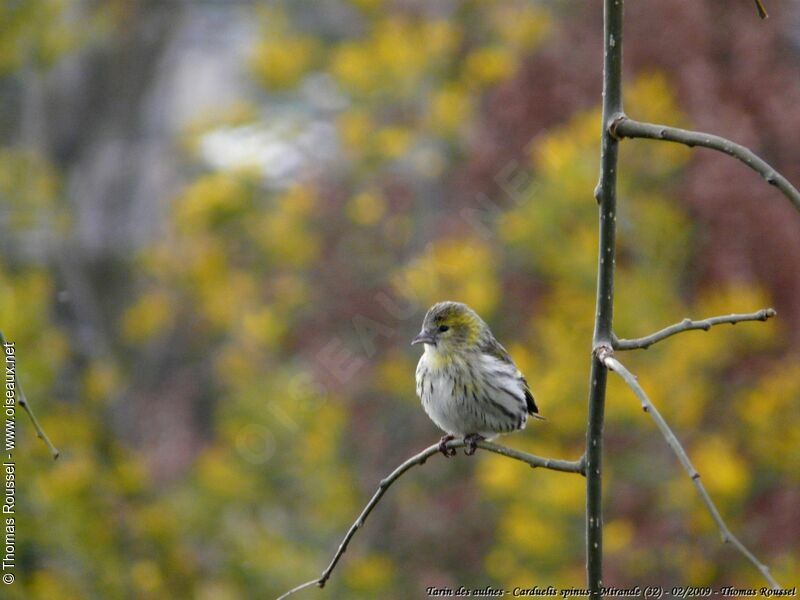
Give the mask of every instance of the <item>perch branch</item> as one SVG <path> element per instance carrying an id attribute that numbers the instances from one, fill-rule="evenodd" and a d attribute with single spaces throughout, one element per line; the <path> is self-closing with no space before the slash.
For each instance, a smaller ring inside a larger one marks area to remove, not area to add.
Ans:
<path id="1" fill-rule="evenodd" d="M 617 118 L 609 127 L 611 135 L 617 138 L 639 138 L 670 141 L 683 144 L 690 147 L 701 146 L 716 150 L 729 155 L 739 160 L 762 176 L 766 182 L 778 188 L 792 203 L 800 211 L 800 192 L 782 175 L 765 161 L 759 157 L 746 147 L 719 136 L 706 133 L 686 130 L 658 124 L 646 123 L 633 120 L 623 115 Z"/>
<path id="2" fill-rule="evenodd" d="M 330 563 L 319 578 L 304 583 L 283 594 L 276 600 L 283 600 L 298 591 L 314 585 L 321 587 L 325 585 L 354 535 L 364 524 L 372 511 L 390 486 L 406 472 L 415 466 L 422 465 L 432 456 L 439 452 L 439 443 L 429 447 L 405 461 L 389 475 L 380 481 L 378 488 L 359 516 L 345 535 Z M 534 468 L 542 468 L 571 473 L 584 474 L 584 458 L 573 461 L 540 457 L 486 441 L 480 441 L 475 445 L 481 449 L 523 462 Z M 467 444 L 462 440 L 453 440 L 446 444 L 447 448 L 461 448 Z"/>
<path id="3" fill-rule="evenodd" d="M 18 403 L 25 411 L 28 415 L 33 425 L 37 435 L 47 446 L 54 460 L 58 458 L 60 454 L 59 450 L 54 446 L 46 434 L 35 416 L 19 383 L 16 376 L 16 368 L 14 368 L 13 379 L 13 384 L 18 397 Z M 5 350 L 7 343 L 5 338 L 2 332 L 0 332 L 0 344 L 3 348 L 3 353 L 5 358 Z"/>
<path id="4" fill-rule="evenodd" d="M 734 325 L 739 322 L 754 321 L 765 321 L 776 315 L 776 311 L 770 307 L 753 313 L 723 315 L 700 320 L 692 320 L 687 318 L 680 322 L 667 327 L 652 334 L 644 337 L 632 339 L 621 339 L 613 338 L 613 349 L 618 350 L 646 349 L 656 343 L 681 332 L 699 329 L 707 331 L 713 326 L 728 323 Z"/>
<path id="5" fill-rule="evenodd" d="M 779 585 L 771 575 L 768 567 L 759 561 L 731 532 L 724 521 L 701 481 L 699 474 L 672 430 L 652 403 L 634 375 L 623 365 L 613 357 L 611 351 L 607 351 L 600 354 L 600 358 L 607 368 L 621 377 L 640 400 L 643 410 L 650 415 L 665 438 L 667 443 L 676 455 L 691 479 L 697 491 L 719 529 L 724 543 L 730 543 L 754 565 L 769 583 L 773 589 L 781 589 Z"/>

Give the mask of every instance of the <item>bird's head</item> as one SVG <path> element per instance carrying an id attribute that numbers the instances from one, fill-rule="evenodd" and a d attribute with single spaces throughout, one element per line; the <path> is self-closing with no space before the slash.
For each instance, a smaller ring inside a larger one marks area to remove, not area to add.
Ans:
<path id="1" fill-rule="evenodd" d="M 462 352 L 477 348 L 481 340 L 490 334 L 488 327 L 475 311 L 463 303 L 448 301 L 434 304 L 428 311 L 424 319 L 421 331 L 412 341 L 412 345 L 423 343 L 428 347 L 434 348 L 438 353 L 447 354 Z"/>

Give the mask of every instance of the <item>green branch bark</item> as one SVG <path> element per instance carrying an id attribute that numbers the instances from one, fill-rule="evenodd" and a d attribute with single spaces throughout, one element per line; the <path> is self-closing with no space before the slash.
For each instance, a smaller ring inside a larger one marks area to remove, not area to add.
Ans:
<path id="1" fill-rule="evenodd" d="M 595 325 L 593 339 L 593 353 L 590 377 L 586 447 L 586 545 L 587 585 L 593 599 L 602 598 L 603 523 L 602 508 L 602 457 L 605 397 L 607 377 L 607 370 L 598 357 L 598 351 L 603 348 L 610 348 L 612 343 L 614 286 L 616 215 L 616 188 L 619 141 L 610 133 L 610 125 L 623 114 L 621 73 L 622 65 L 622 34 L 623 0 L 604 0 L 604 51 L 601 168 L 599 182 L 594 194 L 599 204 L 599 243 Z"/>

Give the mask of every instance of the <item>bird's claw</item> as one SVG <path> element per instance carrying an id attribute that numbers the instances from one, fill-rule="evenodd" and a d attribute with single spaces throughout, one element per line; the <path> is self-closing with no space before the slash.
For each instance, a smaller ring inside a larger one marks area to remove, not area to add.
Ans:
<path id="1" fill-rule="evenodd" d="M 478 442 L 485 439 L 484 437 L 479 434 L 470 434 L 465 436 L 464 440 L 467 446 L 464 452 L 466 455 L 470 456 L 474 454 L 476 450 Z"/>
<path id="2" fill-rule="evenodd" d="M 451 441 L 456 438 L 452 435 L 446 435 L 442 436 L 439 442 L 438 449 L 446 458 L 448 458 L 456 455 L 456 450 L 453 448 L 449 448 L 446 446 L 447 442 Z"/>

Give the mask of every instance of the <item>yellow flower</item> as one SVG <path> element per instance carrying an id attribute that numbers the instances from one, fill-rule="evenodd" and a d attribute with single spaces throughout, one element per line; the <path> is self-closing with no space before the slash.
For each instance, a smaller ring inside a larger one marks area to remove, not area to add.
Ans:
<path id="1" fill-rule="evenodd" d="M 492 85 L 509 78 L 516 68 L 516 58 L 509 49 L 501 46 L 486 46 L 478 49 L 470 53 L 467 57 L 465 65 L 465 74 L 467 82 L 474 82 L 480 85 Z"/>
<path id="2" fill-rule="evenodd" d="M 549 13 L 542 9 L 530 5 L 520 9 L 516 6 L 510 4 L 501 6 L 492 14 L 492 22 L 502 40 L 507 44 L 525 51 L 529 51 L 537 45 L 544 39 L 545 35 L 551 28 L 552 21 Z"/>
<path id="3" fill-rule="evenodd" d="M 414 393 L 414 379 L 410 375 L 414 370 L 415 366 L 406 356 L 396 352 L 392 354 L 380 363 L 377 370 L 376 385 L 382 391 L 397 394 L 406 399 L 410 402 L 417 403 Z"/>
<path id="4" fill-rule="evenodd" d="M 485 492 L 494 496 L 513 496 L 518 490 L 519 481 L 527 472 L 526 466 L 520 463 L 497 456 L 489 456 L 480 461 L 478 467 L 477 476 L 480 485 Z"/>
<path id="5" fill-rule="evenodd" d="M 131 342 L 141 342 L 164 330 L 172 316 L 173 312 L 172 300 L 168 294 L 161 290 L 154 290 L 142 295 L 137 302 L 127 309 L 123 315 L 121 328 L 123 336 Z"/>
<path id="6" fill-rule="evenodd" d="M 242 212 L 247 206 L 249 199 L 249 195 L 243 181 L 227 174 L 215 173 L 200 178 L 185 190 L 177 202 L 177 215 L 176 219 L 179 226 L 189 233 L 200 231 L 218 224 Z"/>
<path id="7" fill-rule="evenodd" d="M 357 42 L 345 42 L 336 47 L 332 55 L 330 71 L 344 88 L 354 93 L 367 94 L 373 91 L 378 87 L 380 80 L 380 70 L 379 66 L 371 54 L 370 50 Z"/>
<path id="8" fill-rule="evenodd" d="M 353 153 L 356 154 L 363 152 L 367 146 L 375 126 L 371 118 L 366 112 L 357 110 L 351 110 L 342 114 L 337 121 L 337 129 L 340 137 L 346 148 Z"/>
<path id="9" fill-rule="evenodd" d="M 472 110 L 472 99 L 467 89 L 460 85 L 451 83 L 445 86 L 434 94 L 430 104 L 430 116 L 431 126 L 434 130 L 445 134 L 455 132 L 465 127 L 469 122 Z"/>
<path id="10" fill-rule="evenodd" d="M 249 232 L 266 253 L 275 261 L 297 268 L 307 265 L 317 257 L 320 243 L 318 237 L 309 225 L 308 220 L 316 205 L 317 201 L 314 191 L 306 186 L 295 186 L 277 201 L 276 206 L 267 213 L 253 219 L 248 224 Z"/>
<path id="11" fill-rule="evenodd" d="M 257 46 L 252 61 L 252 65 L 256 75 L 262 80 L 267 87 L 278 89 L 285 89 L 294 87 L 305 73 L 310 69 L 317 51 L 317 44 L 313 38 L 301 37 L 274 36 L 267 39 Z"/>
<path id="12" fill-rule="evenodd" d="M 317 204 L 317 199 L 313 189 L 308 186 L 300 185 L 293 185 L 278 201 L 279 209 L 294 217 L 305 217 L 311 215 Z"/>
<path id="13" fill-rule="evenodd" d="M 202 454 L 198 461 L 197 468 L 198 481 L 209 491 L 222 497 L 243 499 L 252 488 L 252 479 L 245 474 L 232 459 L 219 448 L 210 448 Z"/>
<path id="14" fill-rule="evenodd" d="M 397 126 L 390 126 L 379 130 L 376 137 L 376 146 L 379 153 L 383 156 L 389 159 L 396 159 L 402 157 L 408 149 L 412 139 L 411 133 L 408 129 Z"/>
<path id="15" fill-rule="evenodd" d="M 280 319 L 269 306 L 263 306 L 255 310 L 245 312 L 242 316 L 241 327 L 241 332 L 245 341 L 255 345 L 263 345 L 273 349 L 276 346 L 285 332 L 287 323 L 284 319 Z"/>
<path id="16" fill-rule="evenodd" d="M 163 582 L 160 570 L 156 562 L 149 560 L 142 560 L 134 562 L 131 566 L 131 578 L 138 592 L 146 597 L 153 595 L 160 591 L 163 591 Z"/>
<path id="17" fill-rule="evenodd" d="M 634 529 L 629 521 L 622 519 L 615 519 L 605 524 L 603 534 L 605 551 L 606 550 L 610 553 L 626 553 L 629 549 L 634 536 Z"/>
<path id="18" fill-rule="evenodd" d="M 383 7 L 384 3 L 384 0 L 350 0 L 351 3 L 363 11 L 372 12 Z"/>
<path id="19" fill-rule="evenodd" d="M 742 458 L 735 455 L 734 450 L 726 439 L 718 435 L 712 435 L 699 441 L 691 451 L 690 455 L 708 490 L 712 497 L 735 497 L 740 496 L 749 484 L 750 474 Z"/>
<path id="20" fill-rule="evenodd" d="M 422 305 L 431 305 L 445 298 L 461 301 L 471 306 L 481 314 L 490 314 L 496 305 L 499 298 L 499 288 L 493 264 L 492 251 L 487 244 L 475 238 L 463 238 L 455 240 L 443 240 L 430 245 L 424 254 L 412 262 L 394 278 L 395 288 L 402 294 L 415 299 Z"/>
<path id="21" fill-rule="evenodd" d="M 346 205 L 346 214 L 353 222 L 359 225 L 366 226 L 373 225 L 382 219 L 386 211 L 386 205 L 383 197 L 376 193 L 372 192 L 363 192 L 353 197 Z"/>
<path id="22" fill-rule="evenodd" d="M 387 590 L 394 576 L 394 565 L 391 560 L 383 556 L 374 553 L 363 557 L 354 559 L 347 568 L 344 577 L 347 585 L 358 592 L 375 594 L 381 591 Z"/>
<path id="23" fill-rule="evenodd" d="M 119 382 L 119 374 L 112 363 L 105 361 L 96 361 L 91 363 L 84 376 L 84 388 L 86 396 L 89 401 L 101 401 L 108 398 Z"/>
<path id="24" fill-rule="evenodd" d="M 420 26 L 421 31 L 420 36 L 422 40 L 425 50 L 432 61 L 444 58 L 456 50 L 462 36 L 462 32 L 450 21 L 440 19 L 435 21 L 425 22 Z"/>

